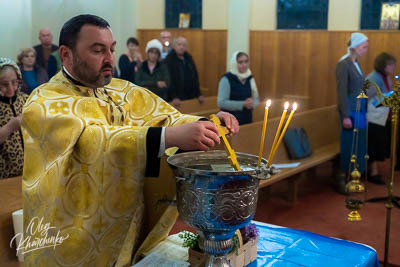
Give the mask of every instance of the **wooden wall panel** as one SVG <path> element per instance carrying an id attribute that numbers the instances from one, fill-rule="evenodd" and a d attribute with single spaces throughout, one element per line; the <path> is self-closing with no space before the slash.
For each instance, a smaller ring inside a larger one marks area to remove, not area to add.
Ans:
<path id="1" fill-rule="evenodd" d="M 205 96 L 213 96 L 217 95 L 218 87 L 218 83 L 222 75 L 226 73 L 227 36 L 227 30 L 206 30 L 184 29 L 169 29 L 173 37 L 184 36 L 188 41 L 188 52 L 193 56 L 199 75 L 200 85 Z M 147 42 L 153 39 L 159 39 L 161 30 L 153 30 L 137 29 L 137 35 L 140 45 L 140 49 L 145 58 L 145 49 Z"/>
<path id="2" fill-rule="evenodd" d="M 335 67 L 339 59 L 346 53 L 348 40 L 352 31 L 325 31 L 313 30 L 307 31 L 286 30 L 282 31 L 250 31 L 249 43 L 250 57 L 250 67 L 259 89 L 261 102 L 267 98 L 281 98 L 285 95 L 309 96 L 310 108 L 314 108 L 332 105 L 337 103 L 336 88 Z M 189 51 L 195 59 L 199 71 L 201 87 L 208 89 L 206 96 L 217 95 L 217 90 L 219 79 L 226 72 L 227 30 L 170 30 L 173 36 L 181 35 L 187 37 L 189 44 Z M 369 38 L 369 50 L 360 60 L 361 66 L 365 76 L 373 70 L 373 64 L 376 56 L 382 52 L 387 52 L 392 54 L 400 60 L 400 34 L 396 31 L 363 31 Z M 141 43 L 141 48 L 144 52 L 145 43 L 150 39 L 159 37 L 160 30 L 138 30 L 138 36 Z"/>
<path id="3" fill-rule="evenodd" d="M 348 31 L 289 31 L 250 31 L 250 66 L 259 88 L 261 101 L 267 98 L 281 98 L 285 94 L 310 96 L 310 107 L 315 108 L 337 104 L 335 70 L 338 60 L 346 53 L 348 40 L 352 32 Z M 363 31 L 369 38 L 369 51 L 359 60 L 365 76 L 373 70 L 373 64 L 376 56 L 382 52 L 387 52 L 392 54 L 400 60 L 400 34 L 395 31 Z"/>

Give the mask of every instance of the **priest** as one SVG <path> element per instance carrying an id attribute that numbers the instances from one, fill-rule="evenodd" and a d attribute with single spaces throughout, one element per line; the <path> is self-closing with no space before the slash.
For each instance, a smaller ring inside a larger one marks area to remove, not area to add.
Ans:
<path id="1" fill-rule="evenodd" d="M 150 91 L 123 80 L 112 78 L 115 61 L 114 51 L 116 43 L 110 25 L 102 18 L 92 15 L 79 15 L 66 22 L 61 30 L 59 43 L 63 69 L 47 83 L 34 90 L 24 107 L 22 121 L 25 151 L 23 178 L 25 260 L 25 266 L 130 266 L 141 254 L 157 242 L 157 237 L 166 235 L 176 217 L 166 212 L 150 234 L 144 234 L 142 228 L 144 211 L 143 180 L 145 176 L 158 176 L 160 159 L 166 150 L 208 150 L 219 143 L 218 130 L 213 123 L 195 116 L 183 115 Z M 238 121 L 229 113 L 219 112 L 218 116 L 225 124 L 232 135 L 239 130 Z"/>

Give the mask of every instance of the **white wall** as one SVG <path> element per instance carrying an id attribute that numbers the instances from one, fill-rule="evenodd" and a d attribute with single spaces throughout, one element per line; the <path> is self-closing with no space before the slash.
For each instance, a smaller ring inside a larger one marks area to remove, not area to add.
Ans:
<path id="1" fill-rule="evenodd" d="M 203 0 L 202 5 L 202 29 L 227 29 L 228 25 L 228 18 L 229 0 Z"/>
<path id="2" fill-rule="evenodd" d="M 0 10 L 4 11 L 0 17 L 0 49 L 0 56 L 10 57 L 14 60 L 21 48 L 31 47 L 39 43 L 38 37 L 38 33 L 41 28 L 48 27 L 52 32 L 54 37 L 52 42 L 58 45 L 59 34 L 62 26 L 67 20 L 74 16 L 81 14 L 92 14 L 97 15 L 107 20 L 110 24 L 117 42 L 116 53 L 117 59 L 125 50 L 127 37 L 136 36 L 137 20 L 136 16 L 137 0 L 117 0 L 115 1 L 103 0 L 0 0 Z"/>
<path id="3" fill-rule="evenodd" d="M 165 0 L 137 0 L 137 10 L 136 14 L 137 26 L 138 29 L 165 29 Z"/>
<path id="4" fill-rule="evenodd" d="M 333 0 L 329 1 L 328 20 L 328 30 L 360 30 L 361 12 L 361 0 Z"/>
<path id="5" fill-rule="evenodd" d="M 248 1 L 238 0 L 230 0 L 229 4 L 228 21 L 228 35 L 227 58 L 227 69 L 230 70 L 230 61 L 231 57 L 234 52 L 239 50 L 248 53 L 249 47 L 249 24 L 250 4 Z"/>
<path id="6" fill-rule="evenodd" d="M 277 0 L 251 0 L 250 19 L 250 30 L 275 30 L 277 26 Z"/>
<path id="7" fill-rule="evenodd" d="M 135 18 L 136 10 L 136 1 L 128 0 L 109 1 L 105 0 L 76 0 L 72 1 L 68 0 L 32 0 L 32 44 L 39 44 L 38 33 L 41 28 L 48 27 L 52 32 L 54 37 L 53 42 L 58 45 L 59 34 L 63 24 L 72 17 L 81 14 L 91 14 L 99 16 L 108 21 L 113 31 L 114 37 L 117 41 L 116 54 L 118 60 L 119 55 L 125 51 L 126 47 L 125 43 L 128 37 L 132 36 L 136 36 L 136 22 Z"/>
<path id="8" fill-rule="evenodd" d="M 0 20 L 0 57 L 6 57 L 11 59 L 16 60 L 16 57 L 20 50 L 20 48 L 27 47 L 31 47 L 31 40 L 32 36 L 31 29 L 31 0 L 0 0 L 0 7 L 1 13 Z"/>

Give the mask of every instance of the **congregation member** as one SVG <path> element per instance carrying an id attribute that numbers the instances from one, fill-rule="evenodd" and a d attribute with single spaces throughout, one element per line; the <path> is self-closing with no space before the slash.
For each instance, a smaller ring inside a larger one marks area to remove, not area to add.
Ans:
<path id="1" fill-rule="evenodd" d="M 338 192 L 342 194 L 346 194 L 345 187 L 347 180 L 347 175 L 353 170 L 350 164 L 352 153 L 353 133 L 354 127 L 358 127 L 358 143 L 354 145 L 357 149 L 356 153 L 358 170 L 361 174 L 365 171 L 366 137 L 366 113 L 367 103 L 362 98 L 359 112 L 357 109 L 357 96 L 361 93 L 365 78 L 358 60 L 368 51 L 368 37 L 361 33 L 352 33 L 348 45 L 348 52 L 339 61 L 336 66 L 336 79 L 338 102 L 338 108 L 341 125 L 340 148 L 340 171 L 335 180 L 335 187 Z"/>
<path id="2" fill-rule="evenodd" d="M 171 45 L 171 33 L 168 31 L 162 31 L 160 34 L 160 40 L 163 47 L 161 55 L 161 59 L 163 60 L 167 57 L 168 53 L 172 50 Z"/>
<path id="3" fill-rule="evenodd" d="M 148 89 L 166 101 L 168 97 L 168 88 L 170 81 L 168 70 L 166 65 L 160 62 L 162 50 L 162 45 L 160 41 L 155 38 L 147 43 L 146 50 L 147 60 L 145 60 L 139 69 L 136 75 L 135 83 L 140 86 L 144 87 Z"/>
<path id="4" fill-rule="evenodd" d="M 120 79 L 112 78 L 115 61 L 114 51 L 116 43 L 108 21 L 93 15 L 80 15 L 70 19 L 63 25 L 60 35 L 60 54 L 64 68 L 47 83 L 37 88 L 25 106 L 22 117 L 25 146 L 25 162 L 22 188 L 24 201 L 24 233 L 30 233 L 26 227 L 33 218 L 41 218 L 45 224 L 55 227 L 51 232 L 60 231 L 59 238 L 67 237 L 55 248 L 50 246 L 24 253 L 25 266 L 37 266 L 44 262 L 46 266 L 131 266 L 147 251 L 168 234 L 177 217 L 176 211 L 168 209 L 150 233 L 144 233 L 145 198 L 143 193 L 144 177 L 159 176 L 160 158 L 165 152 L 172 153 L 177 150 L 208 150 L 220 143 L 217 127 L 211 121 L 201 121 L 199 117 L 181 114 L 166 102 L 146 89 Z M 237 133 L 240 125 L 230 113 L 220 112 L 216 114 L 226 126 L 231 134 Z M 37 230 L 32 239 L 41 234 Z"/>
<path id="5" fill-rule="evenodd" d="M 120 56 L 119 60 L 120 78 L 129 81 L 133 83 L 135 80 L 135 75 L 143 61 L 142 55 L 139 51 L 139 43 L 137 39 L 133 37 L 130 37 L 127 41 L 126 46 L 127 44 L 127 52 Z"/>
<path id="6" fill-rule="evenodd" d="M 62 64 L 58 50 L 55 50 L 50 56 L 48 62 L 48 68 L 47 70 L 49 78 L 53 77 L 57 72 L 61 70 Z"/>
<path id="7" fill-rule="evenodd" d="M 41 67 L 47 71 L 48 67 L 48 62 L 50 55 L 58 49 L 58 46 L 52 43 L 53 39 L 53 36 L 50 30 L 46 28 L 39 30 L 39 39 L 41 43 L 40 45 L 37 45 L 33 47 L 35 49 L 36 53 L 36 63 Z"/>
<path id="8" fill-rule="evenodd" d="M 391 131 L 391 116 L 389 107 L 378 106 L 381 100 L 377 95 L 375 88 L 372 87 L 367 90 L 368 100 L 368 109 L 367 113 L 368 125 L 368 152 L 370 165 L 368 179 L 371 182 L 378 184 L 386 184 L 378 172 L 378 162 L 381 162 L 390 157 Z M 383 52 L 378 55 L 375 59 L 374 66 L 374 71 L 367 76 L 367 79 L 375 83 L 380 89 L 385 96 L 391 91 L 392 86 L 390 76 L 394 71 L 396 67 L 396 61 L 395 57 L 387 53 Z"/>
<path id="9" fill-rule="evenodd" d="M 259 103 L 258 89 L 249 67 L 249 57 L 245 52 L 237 51 L 232 55 L 230 71 L 223 76 L 219 83 L 218 92 L 218 105 L 221 109 L 234 115 L 238 120 L 240 125 L 250 123 L 252 122 L 252 116 L 253 110 Z"/>
<path id="10" fill-rule="evenodd" d="M 17 62 L 22 74 L 22 81 L 21 90 L 25 93 L 29 95 L 36 87 L 48 81 L 48 75 L 46 71 L 36 63 L 36 51 L 32 48 L 23 49 L 17 57 Z"/>
<path id="11" fill-rule="evenodd" d="M 19 68 L 15 62 L 7 58 L 0 58 L 0 179 L 22 176 L 24 157 L 24 147 L 21 129 L 21 117 L 23 106 L 28 96 L 20 90 L 20 86 L 22 77 Z"/>
<path id="12" fill-rule="evenodd" d="M 204 98 L 201 93 L 200 88 L 198 74 L 196 66 L 194 61 L 191 55 L 187 51 L 187 42 L 186 38 L 182 37 L 176 37 L 173 42 L 173 49 L 168 55 L 165 60 L 165 62 L 167 65 L 171 80 L 171 84 L 169 92 L 169 99 L 174 107 L 179 107 L 182 100 L 187 100 L 197 98 L 200 104 L 204 103 Z"/>

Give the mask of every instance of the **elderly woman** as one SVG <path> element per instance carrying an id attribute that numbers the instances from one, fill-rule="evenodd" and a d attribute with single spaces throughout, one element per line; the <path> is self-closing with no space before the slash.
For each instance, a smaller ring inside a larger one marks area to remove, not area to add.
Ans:
<path id="1" fill-rule="evenodd" d="M 218 95 L 218 105 L 221 109 L 234 115 L 238 120 L 240 125 L 252 122 L 252 111 L 259 103 L 258 90 L 254 79 L 249 68 L 249 58 L 247 54 L 243 52 L 238 51 L 233 54 L 231 61 L 231 67 L 230 72 L 226 73 L 219 82 Z"/>
<path id="2" fill-rule="evenodd" d="M 367 90 L 368 100 L 368 110 L 367 115 L 368 123 L 368 151 L 370 162 L 370 170 L 368 178 L 369 181 L 378 184 L 385 184 L 378 172 L 378 161 L 383 161 L 390 156 L 391 130 L 391 116 L 389 115 L 390 111 L 388 107 L 377 107 L 380 101 L 376 93 L 375 89 L 371 87 Z M 367 79 L 377 84 L 383 93 L 386 94 L 391 91 L 391 82 L 389 77 L 394 71 L 396 67 L 396 59 L 390 54 L 384 52 L 375 57 L 374 67 L 374 71 L 367 76 Z"/>
<path id="3" fill-rule="evenodd" d="M 358 128 L 358 143 L 354 145 L 358 151 L 353 151 L 357 156 L 357 162 L 358 170 L 362 173 L 365 169 L 366 139 L 366 109 L 367 105 L 366 101 L 361 100 L 360 110 L 357 110 L 357 97 L 362 91 L 363 84 L 365 79 L 364 75 L 357 60 L 366 53 L 368 48 L 368 39 L 363 33 L 353 33 L 348 44 L 348 53 L 340 59 L 336 66 L 336 76 L 339 114 L 341 125 L 340 150 L 340 172 L 336 179 L 335 187 L 338 192 L 342 194 L 346 194 L 345 187 L 347 180 L 347 172 L 352 171 L 350 164 L 352 150 L 354 127 Z"/>
<path id="4" fill-rule="evenodd" d="M 168 87 L 170 83 L 170 79 L 167 67 L 166 65 L 160 62 L 162 50 L 162 45 L 160 41 L 155 38 L 147 43 L 146 48 L 147 60 L 145 60 L 139 69 L 136 75 L 135 82 L 136 84 L 147 88 L 160 97 L 166 101 L 168 97 Z"/>
<path id="5" fill-rule="evenodd" d="M 36 51 L 32 48 L 24 48 L 21 52 L 17 57 L 18 65 L 21 71 L 22 77 L 22 83 L 21 87 L 22 91 L 29 95 L 35 88 L 49 80 L 48 75 L 46 70 L 39 66 L 36 62 Z"/>
<path id="6" fill-rule="evenodd" d="M 0 179 L 18 176 L 22 175 L 24 157 L 23 148 L 23 142 L 21 130 L 21 115 L 23 106 L 27 98 L 27 94 L 20 92 L 20 86 L 22 77 L 18 66 L 12 60 L 5 58 L 0 58 L 0 139 Z"/>

